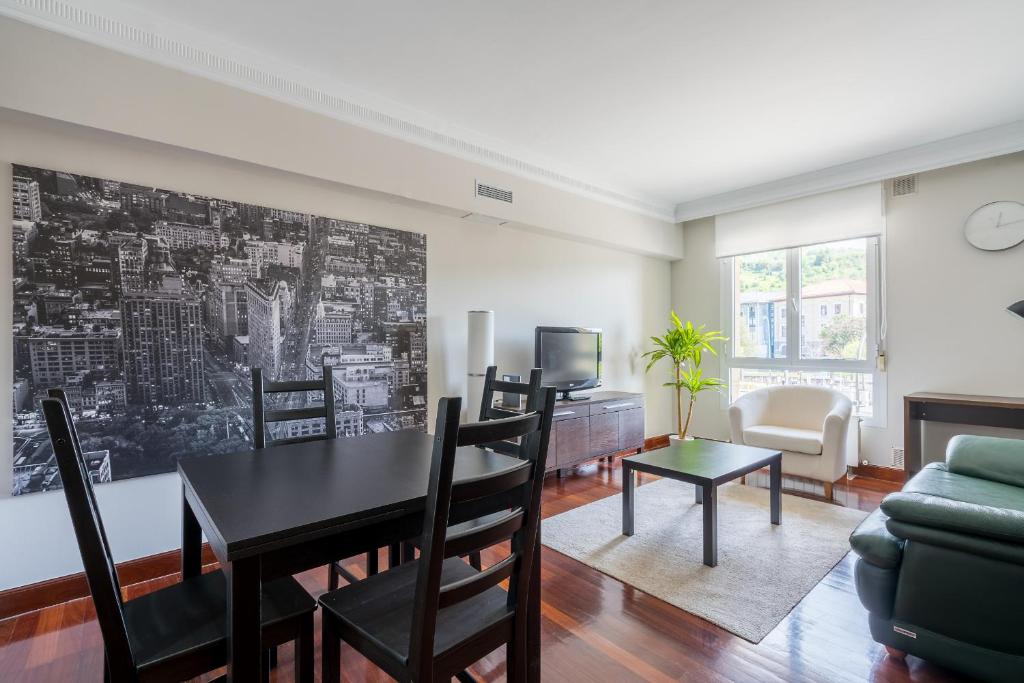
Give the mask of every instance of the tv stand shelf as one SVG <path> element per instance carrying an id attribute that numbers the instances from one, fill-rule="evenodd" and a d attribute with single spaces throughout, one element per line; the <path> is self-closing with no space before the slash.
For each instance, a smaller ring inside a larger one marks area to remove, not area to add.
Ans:
<path id="1" fill-rule="evenodd" d="M 550 437 L 546 471 L 557 470 L 560 477 L 564 475 L 564 471 L 588 461 L 623 451 L 641 451 L 643 446 L 645 433 L 644 394 L 612 391 L 590 393 L 588 400 L 556 400 Z"/>

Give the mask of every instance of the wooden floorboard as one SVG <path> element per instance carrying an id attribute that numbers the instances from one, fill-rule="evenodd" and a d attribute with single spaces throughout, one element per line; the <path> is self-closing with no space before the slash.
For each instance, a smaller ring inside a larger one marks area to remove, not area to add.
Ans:
<path id="1" fill-rule="evenodd" d="M 663 602 L 554 551 L 545 549 L 542 571 L 542 675 L 544 681 L 725 681 L 737 683 L 804 682 L 850 683 L 868 681 L 887 683 L 944 683 L 964 680 L 950 672 L 912 657 L 905 664 L 886 658 L 884 650 L 870 639 L 866 615 L 855 594 L 852 575 L 853 559 L 848 554 L 760 644 L 754 645 L 702 619 Z M 100 681 L 102 666 L 102 642 L 91 601 L 86 597 L 0 621 L 0 680 L 16 682 Z M 621 491 L 621 468 L 617 462 L 588 464 L 561 480 L 551 476 L 545 483 L 543 514 L 548 517 Z M 836 489 L 835 498 L 840 504 L 865 510 L 875 509 L 884 495 L 900 486 L 896 483 L 856 477 Z M 343 680 L 353 682 L 391 680 L 347 647 L 342 650 Z M 481 681 L 505 680 L 504 653 L 499 650 L 478 663 L 472 670 Z M 291 681 L 293 654 L 291 645 L 282 647 L 272 681 Z M 319 569 L 299 575 L 300 582 L 315 596 L 324 591 L 327 570 Z M 176 574 L 127 587 L 129 598 L 178 581 Z M 364 566 L 356 559 L 348 567 L 360 576 Z M 221 672 L 212 672 L 201 680 L 210 680 Z M 656 478 L 644 475 L 642 485 Z"/>

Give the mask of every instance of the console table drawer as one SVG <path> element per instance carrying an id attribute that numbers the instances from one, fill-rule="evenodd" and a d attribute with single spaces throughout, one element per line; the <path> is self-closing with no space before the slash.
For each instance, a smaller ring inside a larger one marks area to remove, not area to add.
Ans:
<path id="1" fill-rule="evenodd" d="M 590 407 L 592 415 L 596 415 L 643 408 L 644 404 L 643 397 L 636 397 L 627 399 L 613 400 L 591 405 Z"/>
<path id="2" fill-rule="evenodd" d="M 552 421 L 555 422 L 566 420 L 582 418 L 588 417 L 591 413 L 591 406 L 581 401 L 582 405 L 556 405 L 552 415 Z"/>

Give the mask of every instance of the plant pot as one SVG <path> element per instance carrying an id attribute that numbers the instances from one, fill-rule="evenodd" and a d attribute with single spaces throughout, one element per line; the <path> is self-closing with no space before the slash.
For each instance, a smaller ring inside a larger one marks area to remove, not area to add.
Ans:
<path id="1" fill-rule="evenodd" d="M 693 436 L 688 435 L 685 437 L 681 437 L 676 434 L 670 434 L 669 437 L 670 445 L 675 445 L 684 441 L 690 441 L 695 440 Z"/>

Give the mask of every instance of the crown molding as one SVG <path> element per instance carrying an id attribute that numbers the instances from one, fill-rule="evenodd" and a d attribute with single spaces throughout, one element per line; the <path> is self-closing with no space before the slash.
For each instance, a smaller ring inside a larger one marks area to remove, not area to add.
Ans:
<path id="1" fill-rule="evenodd" d="M 59 0 L 0 0 L 0 15 L 83 40 L 110 49 L 267 97 L 408 142 L 605 203 L 673 223 L 676 208 L 671 204 L 595 184 L 537 162 L 525 160 L 526 155 L 502 151 L 495 145 L 471 141 L 469 135 L 456 135 L 413 122 L 407 117 L 390 113 L 380 106 L 372 107 L 356 101 L 338 88 L 322 88 L 311 85 L 303 79 L 284 74 L 273 67 L 240 59 L 202 47 L 199 43 L 165 35 Z"/>
<path id="2" fill-rule="evenodd" d="M 675 213 L 676 222 L 681 222 L 764 205 L 883 180 L 913 173 L 918 173 L 1012 153 L 1024 150 L 1024 120 L 969 133 L 811 172 L 678 204 Z"/>

